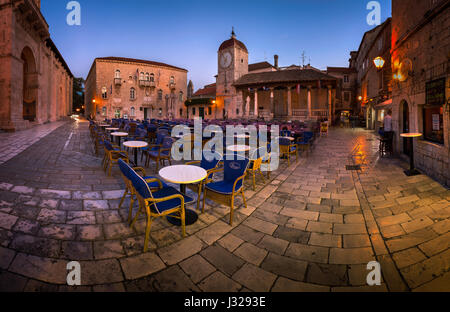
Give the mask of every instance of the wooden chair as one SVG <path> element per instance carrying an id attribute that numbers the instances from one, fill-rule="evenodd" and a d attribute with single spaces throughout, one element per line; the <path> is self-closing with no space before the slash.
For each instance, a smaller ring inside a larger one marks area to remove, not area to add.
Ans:
<path id="1" fill-rule="evenodd" d="M 218 167 L 223 157 L 218 153 L 214 152 L 211 156 L 210 160 L 206 159 L 204 153 L 201 161 L 194 161 L 186 163 L 186 165 L 198 165 L 202 168 L 206 170 L 208 174 L 208 178 L 198 183 L 190 184 L 186 186 L 192 190 L 192 191 L 197 192 L 198 197 L 197 200 L 197 210 L 201 209 L 200 208 L 200 203 L 201 193 L 204 189 L 204 185 L 208 183 L 214 181 L 212 180 L 213 176 L 209 174 Z"/>
<path id="2" fill-rule="evenodd" d="M 155 161 L 156 167 L 156 172 L 160 171 L 159 170 L 159 164 L 162 164 L 164 167 L 164 162 L 167 160 L 171 166 L 172 162 L 171 161 L 171 154 L 172 146 L 174 142 L 174 139 L 170 137 L 166 137 L 163 142 L 162 146 L 156 151 L 150 151 L 147 153 L 148 157 L 147 159 L 146 166 L 149 167 L 150 160 L 151 160 Z"/>
<path id="3" fill-rule="evenodd" d="M 208 175 L 207 179 L 215 173 L 222 172 L 224 173 L 224 177 L 222 181 L 206 183 L 204 189 L 202 213 L 204 211 L 206 198 L 208 198 L 230 207 L 230 225 L 232 225 L 234 209 L 234 201 L 236 196 L 240 194 L 243 199 L 245 207 L 247 207 L 244 191 L 244 180 L 249 163 L 249 159 L 235 154 L 229 154 L 224 156 L 224 160 L 223 161 L 224 167 L 222 168 L 211 170 Z"/>
<path id="4" fill-rule="evenodd" d="M 261 170 L 261 164 L 262 166 L 264 156 L 266 156 L 267 148 L 265 147 L 260 147 L 259 149 L 255 150 L 253 154 L 250 158 L 250 164 L 248 170 L 247 168 L 247 172 L 251 173 L 253 182 L 253 189 L 255 192 L 256 188 L 256 173 L 259 173 L 263 179 L 263 181 L 265 181 L 264 176 Z"/>
<path id="5" fill-rule="evenodd" d="M 186 237 L 185 222 L 185 204 L 193 201 L 193 199 L 181 193 L 174 188 L 169 186 L 160 188 L 156 191 L 152 191 L 152 189 L 145 179 L 136 173 L 129 165 L 122 161 L 120 161 L 120 166 L 124 167 L 125 173 L 131 182 L 131 183 L 139 203 L 139 208 L 131 224 L 132 228 L 133 227 L 141 212 L 145 212 L 147 217 L 144 247 L 144 252 L 148 252 L 148 247 L 152 220 L 161 217 L 166 217 L 170 215 L 172 217 L 179 218 L 181 222 L 182 236 Z"/>
<path id="6" fill-rule="evenodd" d="M 291 141 L 290 139 L 284 138 L 279 138 L 280 153 L 280 157 L 287 157 L 289 167 L 290 165 L 290 159 L 293 154 L 296 156 L 296 161 L 298 161 L 298 146 Z"/>
<path id="7" fill-rule="evenodd" d="M 129 159 L 128 154 L 126 151 L 122 151 L 117 148 L 114 147 L 109 141 L 105 140 L 104 143 L 105 153 L 106 157 L 106 161 L 104 165 L 104 169 L 105 173 L 108 168 L 109 168 L 108 172 L 108 176 L 111 176 L 111 172 L 113 164 L 117 164 L 120 159 L 124 160 L 125 162 L 129 163 Z"/>

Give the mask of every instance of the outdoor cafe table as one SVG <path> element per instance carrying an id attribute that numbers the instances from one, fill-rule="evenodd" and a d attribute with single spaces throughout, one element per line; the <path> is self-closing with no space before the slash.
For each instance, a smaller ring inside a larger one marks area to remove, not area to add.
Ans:
<path id="1" fill-rule="evenodd" d="M 200 182 L 207 178 L 207 171 L 202 168 L 197 166 L 187 165 L 176 165 L 174 166 L 169 166 L 162 169 L 159 172 L 160 177 L 166 181 L 172 183 L 180 185 L 180 189 L 181 193 L 186 194 L 186 185 Z M 186 225 L 194 224 L 198 220 L 198 216 L 196 212 L 185 208 L 185 221 Z M 174 225 L 181 226 L 181 221 L 176 218 L 168 216 L 167 219 L 170 223 Z"/>
<path id="2" fill-rule="evenodd" d="M 120 130 L 118 129 L 120 128 L 106 128 L 105 130 L 109 132 L 116 131 Z M 111 136 L 111 141 L 113 141 L 113 136 Z"/>
<path id="3" fill-rule="evenodd" d="M 251 147 L 246 145 L 232 145 L 227 147 L 227 150 L 233 152 L 246 152 L 250 151 Z"/>
<path id="4" fill-rule="evenodd" d="M 134 162 L 137 167 L 138 164 L 138 150 L 139 148 L 143 148 L 148 146 L 148 144 L 147 142 L 139 141 L 128 141 L 123 143 L 123 145 L 127 147 L 135 149 L 134 150 L 134 158 L 135 162 Z"/>
<path id="5" fill-rule="evenodd" d="M 418 133 L 404 133 L 399 135 L 404 138 L 409 138 L 411 143 L 410 152 L 410 169 L 405 171 L 405 174 L 408 176 L 413 176 L 418 175 L 421 173 L 415 169 L 414 160 L 414 138 L 417 138 L 422 136 L 424 134 Z"/>
<path id="6" fill-rule="evenodd" d="M 119 147 L 120 147 L 121 143 L 121 137 L 127 137 L 128 135 L 128 133 L 124 132 L 115 132 L 111 133 L 111 137 L 112 136 L 119 138 L 117 139 Z"/>

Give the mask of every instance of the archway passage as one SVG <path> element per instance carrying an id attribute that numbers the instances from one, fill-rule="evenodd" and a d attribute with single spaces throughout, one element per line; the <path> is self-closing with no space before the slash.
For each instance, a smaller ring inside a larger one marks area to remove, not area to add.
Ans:
<path id="1" fill-rule="evenodd" d="M 37 100 L 37 76 L 35 59 L 33 53 L 29 47 L 25 47 L 21 54 L 21 58 L 23 62 L 23 119 L 31 122 L 36 120 Z"/>

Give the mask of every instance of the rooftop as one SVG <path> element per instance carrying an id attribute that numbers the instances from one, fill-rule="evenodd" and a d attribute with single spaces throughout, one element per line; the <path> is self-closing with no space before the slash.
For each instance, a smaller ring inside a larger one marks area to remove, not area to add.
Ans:
<path id="1" fill-rule="evenodd" d="M 287 70 L 270 72 L 252 73 L 243 76 L 234 83 L 235 86 L 243 86 L 259 84 L 264 83 L 270 84 L 271 83 L 280 83 L 278 82 L 287 83 L 291 82 L 295 83 L 303 81 L 314 81 L 318 80 L 327 81 L 336 81 L 336 78 L 315 70 L 309 69 L 304 69 L 300 70 Z"/>

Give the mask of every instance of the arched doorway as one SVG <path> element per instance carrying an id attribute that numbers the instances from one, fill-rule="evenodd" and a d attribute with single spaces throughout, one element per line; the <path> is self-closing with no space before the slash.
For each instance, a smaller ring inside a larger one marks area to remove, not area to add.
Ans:
<path id="1" fill-rule="evenodd" d="M 37 112 L 37 90 L 38 86 L 36 66 L 34 55 L 31 49 L 27 47 L 22 50 L 21 59 L 23 62 L 23 119 L 30 121 L 35 121 Z"/>
<path id="2" fill-rule="evenodd" d="M 401 109 L 400 110 L 400 115 L 401 113 L 400 119 L 402 123 L 401 128 L 401 133 L 409 133 L 410 131 L 409 107 L 408 103 L 404 100 L 403 100 L 400 105 Z M 410 140 L 406 138 L 403 138 L 403 154 L 408 155 L 410 155 Z"/>

